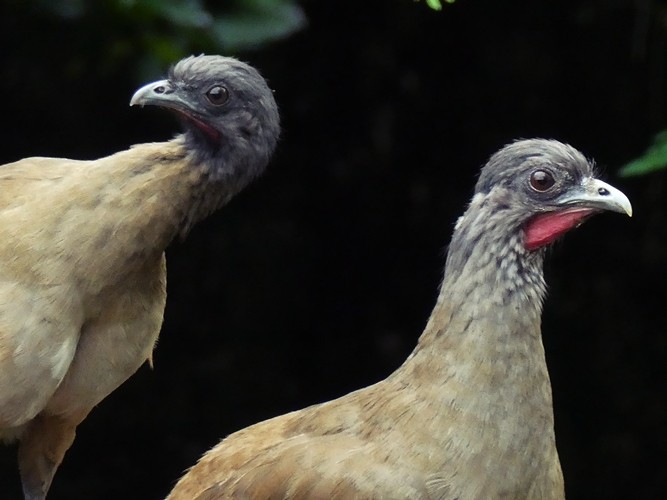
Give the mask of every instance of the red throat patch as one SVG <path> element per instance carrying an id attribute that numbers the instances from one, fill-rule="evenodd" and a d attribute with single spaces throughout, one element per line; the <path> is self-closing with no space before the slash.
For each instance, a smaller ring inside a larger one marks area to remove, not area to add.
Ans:
<path id="1" fill-rule="evenodd" d="M 540 214 L 534 217 L 527 222 L 524 228 L 525 239 L 524 243 L 527 250 L 535 250 L 549 244 L 568 231 L 578 226 L 589 216 L 593 214 L 595 210 L 587 208 L 573 208 L 560 211 L 550 212 Z"/>
<path id="2" fill-rule="evenodd" d="M 187 113 L 183 111 L 179 110 L 174 110 L 186 120 L 196 126 L 200 130 L 204 133 L 214 142 L 219 142 L 221 135 L 215 128 Z"/>

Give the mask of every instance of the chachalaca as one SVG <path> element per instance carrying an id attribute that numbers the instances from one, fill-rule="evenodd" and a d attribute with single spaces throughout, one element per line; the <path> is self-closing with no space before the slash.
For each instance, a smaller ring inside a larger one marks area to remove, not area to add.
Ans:
<path id="1" fill-rule="evenodd" d="M 26 499 L 44 499 L 57 468 L 74 439 L 76 427 L 94 407 L 150 359 L 162 323 L 166 297 L 165 249 L 176 236 L 184 237 L 193 225 L 226 203 L 265 169 L 279 136 L 279 116 L 272 92 L 256 69 L 234 59 L 220 56 L 199 56 L 183 59 L 171 69 L 167 79 L 143 86 L 133 95 L 130 105 L 154 105 L 174 111 L 183 122 L 184 132 L 168 142 L 142 144 L 95 161 L 35 157 L 0 166 L 0 250 L 4 256 L 0 269 L 0 438 L 19 439 L 19 466 Z"/>
<path id="2" fill-rule="evenodd" d="M 340 398 L 270 419 L 232 434 L 209 451 L 184 475 L 169 495 L 169 500 L 258 499 L 493 499 L 563 499 L 564 485 L 555 442 L 551 389 L 541 337 L 541 311 L 546 289 L 542 271 L 545 248 L 556 238 L 597 212 L 608 210 L 632 215 L 630 201 L 619 190 L 595 178 L 592 165 L 578 150 L 553 140 L 534 139 L 511 143 L 492 156 L 482 170 L 470 206 L 455 226 L 437 303 L 416 348 L 403 365 L 383 381 Z"/>

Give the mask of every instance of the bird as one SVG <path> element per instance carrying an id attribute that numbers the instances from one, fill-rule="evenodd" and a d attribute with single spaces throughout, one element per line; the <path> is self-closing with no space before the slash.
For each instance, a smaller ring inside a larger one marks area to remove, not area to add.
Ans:
<path id="1" fill-rule="evenodd" d="M 434 309 L 416 346 L 405 362 L 384 380 L 333 400 L 281 415 L 234 432 L 204 454 L 195 465 L 184 474 L 169 493 L 167 500 L 264 499 L 559 499 L 564 498 L 564 482 L 555 441 L 552 393 L 541 336 L 541 310 L 546 291 L 542 268 L 547 247 L 593 215 L 605 211 L 633 214 L 630 201 L 621 191 L 597 178 L 593 162 L 573 147 L 552 139 L 515 140 L 494 153 L 483 167 L 467 210 L 456 222 L 446 257 L 444 275 Z"/>
<path id="2" fill-rule="evenodd" d="M 158 106 L 176 114 L 183 130 L 166 142 L 145 143 L 94 161 L 38 157 L 27 158 L 0 166 L 0 405 L 0 437 L 5 441 L 18 441 L 18 462 L 25 499 L 45 499 L 56 471 L 75 436 L 76 428 L 93 408 L 147 362 L 152 365 L 152 353 L 161 328 L 166 301 L 166 271 L 165 250 L 172 240 L 185 237 L 195 224 L 225 204 L 265 170 L 280 138 L 280 118 L 273 92 L 256 68 L 234 58 L 205 54 L 183 58 L 170 68 L 167 78 L 143 86 L 131 97 L 130 106 Z"/>

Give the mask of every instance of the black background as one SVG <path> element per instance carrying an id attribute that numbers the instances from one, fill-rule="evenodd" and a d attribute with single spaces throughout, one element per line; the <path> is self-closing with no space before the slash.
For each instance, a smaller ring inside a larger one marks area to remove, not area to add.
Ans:
<path id="1" fill-rule="evenodd" d="M 636 216 L 601 215 L 557 244 L 545 269 L 550 290 L 543 318 L 543 335 L 554 391 L 557 439 L 569 498 L 658 498 L 666 491 L 666 443 L 664 286 L 666 275 L 665 172 L 625 180 L 614 175 L 623 164 L 642 153 L 653 134 L 665 126 L 666 19 L 664 2 L 606 1 L 459 1 L 438 13 L 410 0 L 354 1 L 302 2 L 310 25 L 288 39 L 236 55 L 258 67 L 269 81 L 281 108 L 284 134 L 266 175 L 168 251 L 169 295 L 163 330 L 154 356 L 155 370 L 145 367 L 97 407 L 83 424 L 53 483 L 49 499 L 160 498 L 200 455 L 227 434 L 262 419 L 341 395 L 385 377 L 410 353 L 435 301 L 451 227 L 470 197 L 478 169 L 492 152 L 515 138 L 542 136 L 565 140 L 595 159 L 608 180 L 631 197 Z M 129 109 L 128 99 L 140 84 L 130 56 L 114 65 L 96 63 L 94 56 L 124 34 L 51 17 L 5 6 L 0 22 L 0 133 L 0 164 L 33 155 L 94 159 L 142 142 L 168 139 L 179 127 L 172 117 L 153 109 Z M 20 498 L 14 446 L 0 447 L 0 498 Z"/>

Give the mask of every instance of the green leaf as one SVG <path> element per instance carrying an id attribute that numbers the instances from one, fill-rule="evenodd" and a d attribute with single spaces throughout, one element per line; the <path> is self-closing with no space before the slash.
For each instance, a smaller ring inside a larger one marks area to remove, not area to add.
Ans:
<path id="1" fill-rule="evenodd" d="M 667 129 L 656 134 L 651 145 L 642 156 L 628 163 L 619 170 L 618 174 L 623 177 L 639 175 L 644 175 L 649 173 L 667 168 Z"/>

